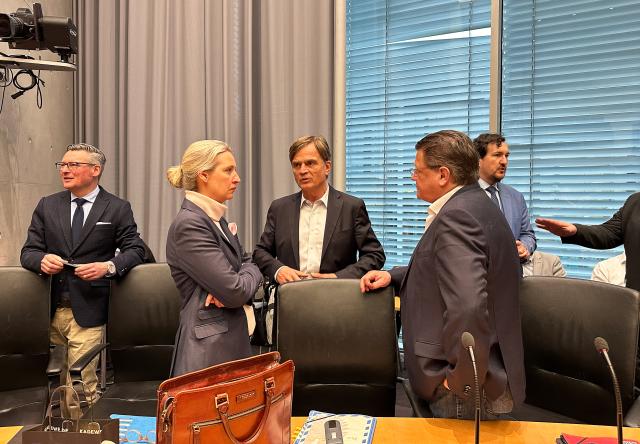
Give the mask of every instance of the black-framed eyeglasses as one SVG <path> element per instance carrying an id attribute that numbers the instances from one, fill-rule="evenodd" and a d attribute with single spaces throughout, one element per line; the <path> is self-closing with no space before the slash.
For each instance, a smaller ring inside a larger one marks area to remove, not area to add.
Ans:
<path id="1" fill-rule="evenodd" d="M 63 167 L 67 167 L 71 170 L 75 170 L 84 165 L 89 166 L 95 166 L 98 164 L 83 162 L 55 162 L 55 167 L 56 165 L 57 170 L 61 170 Z"/>

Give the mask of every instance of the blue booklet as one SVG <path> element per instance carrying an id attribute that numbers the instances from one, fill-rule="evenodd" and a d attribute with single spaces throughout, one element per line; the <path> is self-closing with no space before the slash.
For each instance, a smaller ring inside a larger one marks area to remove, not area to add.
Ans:
<path id="1" fill-rule="evenodd" d="M 156 442 L 156 417 L 139 416 L 127 415 L 113 414 L 109 416 L 113 419 L 119 419 L 120 429 L 119 438 L 120 442 Z"/>
<path id="2" fill-rule="evenodd" d="M 294 444 L 325 444 L 325 422 L 332 420 L 339 421 L 342 434 L 342 439 L 344 444 L 371 444 L 376 424 L 376 418 L 370 416 L 358 414 L 335 414 L 316 411 L 312 410 L 296 437 Z"/>

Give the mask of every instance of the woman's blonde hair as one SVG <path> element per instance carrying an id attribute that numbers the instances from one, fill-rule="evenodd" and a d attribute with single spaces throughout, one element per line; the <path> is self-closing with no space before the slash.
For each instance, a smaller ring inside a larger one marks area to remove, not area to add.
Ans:
<path id="1" fill-rule="evenodd" d="M 231 151 L 231 149 L 226 143 L 216 140 L 201 140 L 193 143 L 187 148 L 183 156 L 181 164 L 176 166 L 170 167 L 167 171 L 167 179 L 172 186 L 183 189 L 193 191 L 197 190 L 197 183 L 196 179 L 199 173 L 213 169 L 216 165 L 215 157 L 224 152 Z"/>

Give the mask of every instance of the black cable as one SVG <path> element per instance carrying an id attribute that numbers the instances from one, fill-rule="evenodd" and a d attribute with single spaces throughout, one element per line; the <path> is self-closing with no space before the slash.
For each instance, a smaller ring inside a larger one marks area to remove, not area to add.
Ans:
<path id="1" fill-rule="evenodd" d="M 37 88 L 36 102 L 39 109 L 41 109 L 43 104 L 41 87 L 40 84 L 45 87 L 45 83 L 39 76 L 40 72 L 38 70 L 38 75 L 34 74 L 32 70 L 28 69 L 22 69 L 13 75 L 13 80 L 12 82 L 18 91 L 10 96 L 14 99 L 16 99 L 23 95 L 26 92 L 35 87 Z M 25 75 L 29 76 L 30 83 L 26 86 L 20 83 L 20 76 L 25 76 Z"/>
<path id="2" fill-rule="evenodd" d="M 12 83 L 13 79 L 13 73 L 11 69 L 5 66 L 0 66 L 0 70 L 3 70 L 0 73 L 0 86 L 2 89 L 2 96 L 0 100 L 0 114 L 3 109 L 4 100 L 6 89 Z"/>

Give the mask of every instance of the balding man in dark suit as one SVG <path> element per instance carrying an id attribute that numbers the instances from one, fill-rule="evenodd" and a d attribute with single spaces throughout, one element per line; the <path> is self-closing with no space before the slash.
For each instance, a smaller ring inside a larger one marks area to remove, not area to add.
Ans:
<path id="1" fill-rule="evenodd" d="M 390 271 L 371 271 L 361 279 L 361 290 L 367 291 L 393 284 L 398 288 L 402 304 L 402 322 L 404 330 L 405 360 L 411 385 L 416 394 L 427 403 L 436 417 L 473 418 L 475 405 L 473 393 L 474 377 L 468 351 L 461 344 L 461 334 L 468 331 L 475 337 L 475 353 L 483 400 L 483 417 L 490 418 L 510 411 L 525 398 L 525 385 L 519 302 L 520 267 L 512 233 L 502 214 L 478 184 L 478 156 L 469 138 L 463 133 L 447 130 L 427 135 L 418 142 L 413 177 L 419 198 L 431 203 L 426 221 L 426 230 L 417 245 L 408 266 L 395 268 Z"/>

